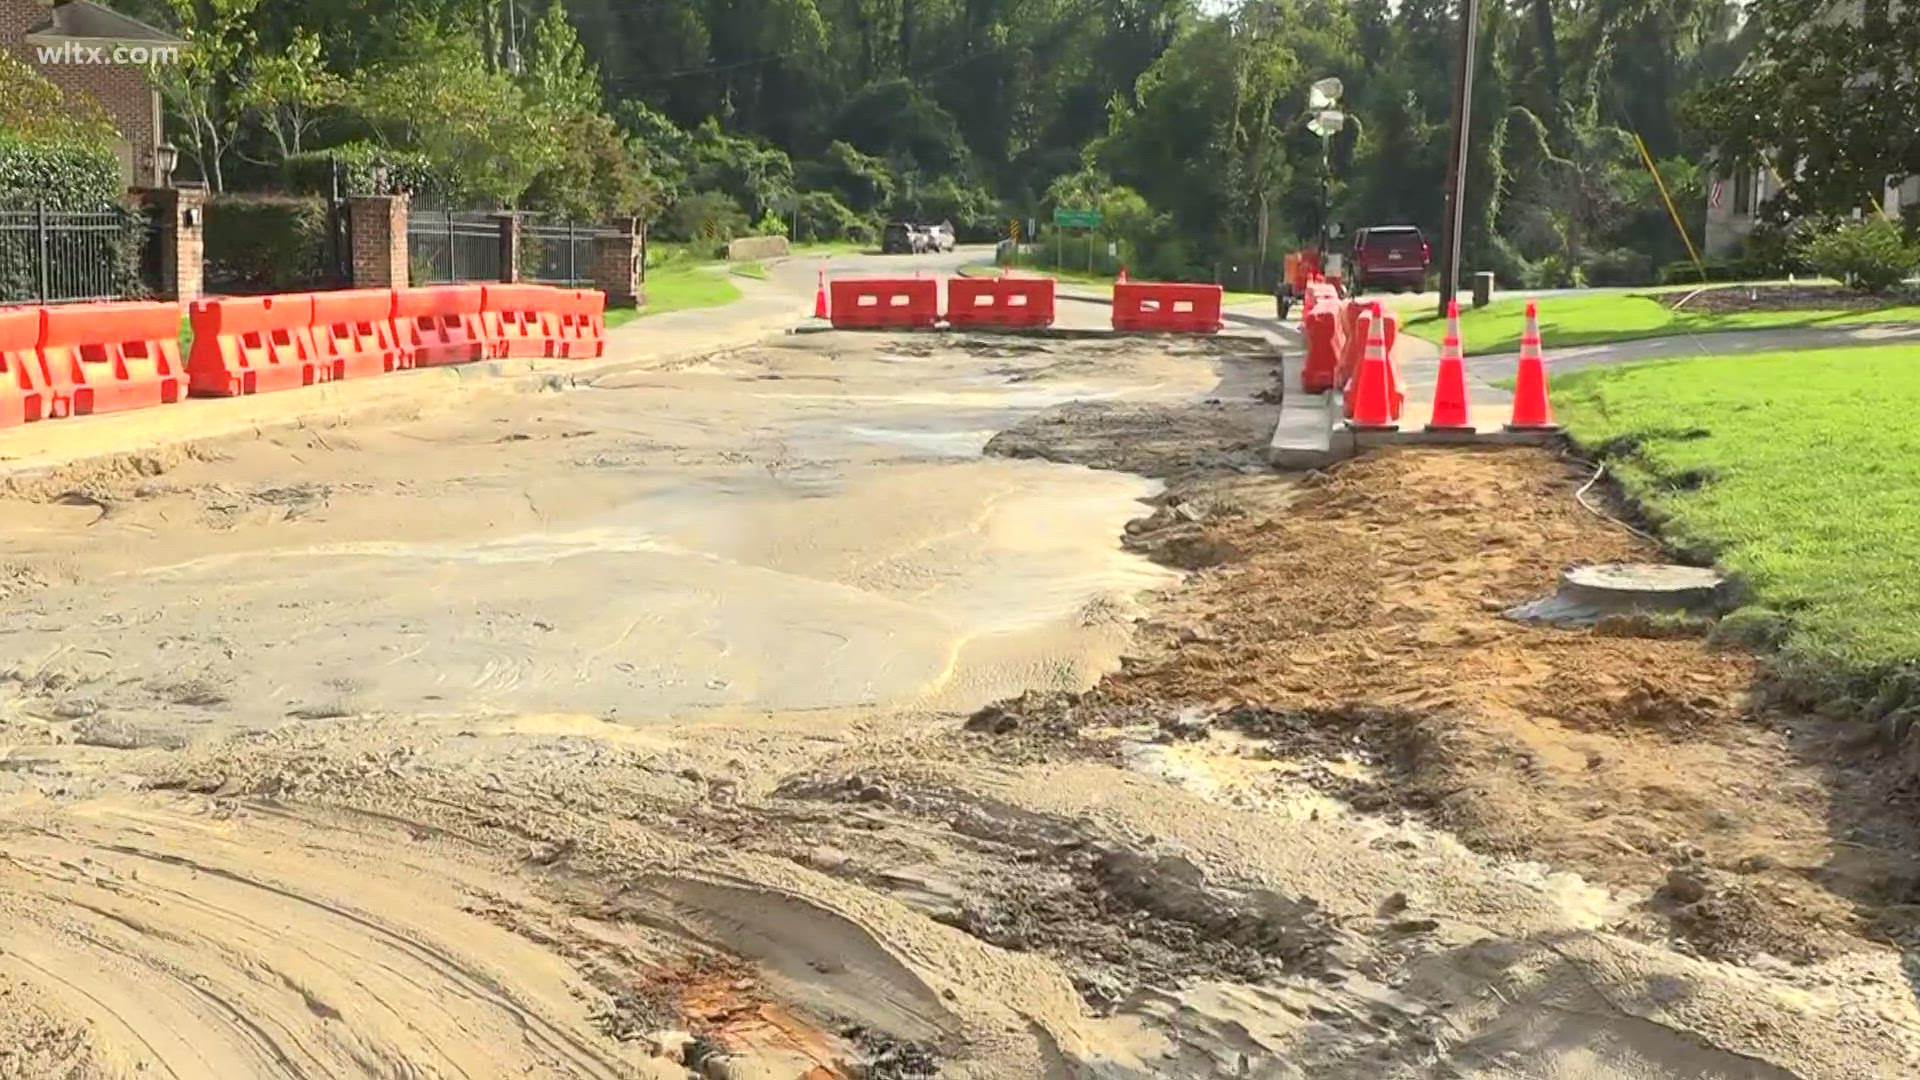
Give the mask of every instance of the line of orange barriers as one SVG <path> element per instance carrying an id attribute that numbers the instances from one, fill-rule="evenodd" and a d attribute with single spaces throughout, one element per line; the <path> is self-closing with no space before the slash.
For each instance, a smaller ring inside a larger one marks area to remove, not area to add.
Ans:
<path id="1" fill-rule="evenodd" d="M 835 329 L 932 329 L 941 321 L 938 280 L 927 278 L 834 278 L 828 284 L 823 271 L 815 312 L 825 311 Z M 1055 279 L 1042 277 L 956 278 L 948 278 L 945 322 L 952 328 L 1038 328 L 1053 325 L 1056 311 Z M 1113 287 L 1112 327 L 1120 331 L 1211 334 L 1222 329 L 1222 287 L 1216 284 L 1120 282 Z"/>
<path id="2" fill-rule="evenodd" d="M 1398 316 L 1384 311 L 1379 303 L 1340 298 L 1335 287 L 1324 283 L 1311 284 L 1303 302 L 1302 327 L 1307 346 L 1301 379 L 1304 392 L 1321 393 L 1336 389 L 1347 392 L 1347 408 L 1350 416 L 1353 408 L 1352 388 L 1358 376 L 1373 323 L 1380 323 L 1387 357 L 1386 386 L 1393 419 L 1399 419 L 1406 399 L 1391 359 L 1399 330 Z"/>
<path id="3" fill-rule="evenodd" d="M 157 406 L 192 396 L 234 396 L 288 389 L 415 368 L 507 357 L 595 358 L 605 354 L 604 292 L 521 284 L 472 284 L 393 290 L 361 290 L 201 300 L 185 308 L 193 333 L 193 348 L 183 361 L 178 342 L 182 310 L 178 303 L 131 302 L 0 309 L 0 427 L 41 420 Z"/>

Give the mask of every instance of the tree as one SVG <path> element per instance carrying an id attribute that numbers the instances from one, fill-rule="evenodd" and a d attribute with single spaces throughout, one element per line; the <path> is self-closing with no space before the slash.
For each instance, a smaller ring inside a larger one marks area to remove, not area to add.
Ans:
<path id="1" fill-rule="evenodd" d="M 25 63 L 5 53 L 0 53 L 0 135 L 27 141 L 78 144 L 107 147 L 115 136 L 113 125 L 99 105 L 92 98 L 69 97 Z"/>
<path id="2" fill-rule="evenodd" d="M 224 159 L 232 144 L 239 119 L 232 106 L 235 79 L 242 59 L 253 45 L 254 34 L 247 21 L 263 0 L 168 0 L 187 45 L 173 62 L 153 64 L 148 71 L 170 109 L 185 123 L 184 148 L 214 191 L 225 191 Z"/>
<path id="3" fill-rule="evenodd" d="M 302 152 L 307 138 L 311 135 L 322 111 L 343 104 L 350 90 L 346 81 L 326 68 L 319 36 L 304 30 L 298 31 L 284 52 L 264 57 L 252 63 L 246 82 L 235 95 L 234 103 L 258 118 L 272 137 L 281 160 Z"/>
<path id="4" fill-rule="evenodd" d="M 354 96 L 355 105 L 388 145 L 424 153 L 455 186 L 454 196 L 503 206 L 513 206 L 540 172 L 557 160 L 559 148 L 549 141 L 553 134 L 510 74 L 493 66 L 477 34 L 418 21 L 410 28 L 407 58 L 382 64 L 370 70 Z"/>
<path id="5" fill-rule="evenodd" d="M 1727 168 L 1770 167 L 1784 182 L 1778 201 L 1789 213 L 1846 212 L 1875 205 L 1889 179 L 1920 173 L 1920 15 L 1920 5 L 1892 0 L 1868 0 L 1850 16 L 1836 16 L 1828 0 L 1755 0 L 1749 12 L 1758 30 L 1754 51 L 1741 71 L 1691 98 L 1690 113 L 1716 144 L 1718 162 Z"/>

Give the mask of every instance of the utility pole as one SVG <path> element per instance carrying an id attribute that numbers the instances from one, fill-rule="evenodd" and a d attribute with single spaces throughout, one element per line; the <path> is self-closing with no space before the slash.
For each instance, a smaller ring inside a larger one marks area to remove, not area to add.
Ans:
<path id="1" fill-rule="evenodd" d="M 520 73 L 520 55 L 518 45 L 518 33 L 516 3 L 512 0 L 506 0 L 506 30 L 507 38 L 505 58 L 507 71 L 515 76 Z"/>
<path id="2" fill-rule="evenodd" d="M 1461 0 L 1459 55 L 1459 66 L 1452 112 L 1452 133 L 1447 174 L 1447 229 L 1443 245 L 1438 311 L 1443 319 L 1457 294 L 1461 256 L 1461 237 L 1464 217 L 1465 177 L 1470 131 L 1472 88 L 1479 6 L 1479 0 Z"/>

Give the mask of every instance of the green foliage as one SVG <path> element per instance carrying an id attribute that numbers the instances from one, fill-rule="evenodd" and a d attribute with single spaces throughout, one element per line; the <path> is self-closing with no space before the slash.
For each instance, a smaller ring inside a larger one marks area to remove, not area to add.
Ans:
<path id="1" fill-rule="evenodd" d="M 1872 205 L 1889 179 L 1920 172 L 1920 64 L 1920 5 L 1876 2 L 1836 9 L 1828 0 L 1755 0 L 1747 9 L 1756 43 L 1746 65 L 1734 75 L 1703 90 L 1689 101 L 1689 115 L 1714 141 L 1720 158 L 1731 167 L 1769 165 L 1785 182 L 1777 201 L 1789 212 L 1846 214 Z"/>
<path id="2" fill-rule="evenodd" d="M 675 241 L 723 242 L 749 234 L 750 219 L 733 198 L 724 192 L 708 191 L 683 197 L 670 208 L 657 229 L 663 239 Z"/>
<path id="3" fill-rule="evenodd" d="M 834 140 L 818 158 L 798 164 L 795 170 L 797 180 L 804 189 L 829 193 L 840 203 L 860 213 L 872 213 L 892 202 L 897 184 L 888 164 L 884 159 L 863 153 L 844 141 Z"/>
<path id="4" fill-rule="evenodd" d="M 324 201 L 316 198 L 267 197 L 230 195 L 211 198 L 205 212 L 205 257 L 207 282 L 214 291 L 236 293 L 299 292 L 336 285 L 327 269 L 329 245 L 327 210 Z"/>
<path id="5" fill-rule="evenodd" d="M 280 161 L 300 153 L 319 120 L 321 113 L 344 103 L 348 95 L 348 82 L 326 69 L 321 40 L 310 31 L 300 30 L 282 53 L 265 55 L 252 63 L 247 77 L 234 94 L 234 103 L 258 120 L 272 138 Z"/>
<path id="6" fill-rule="evenodd" d="M 868 223 L 829 192 L 811 191 L 800 196 L 798 208 L 798 236 L 793 238 L 799 242 L 848 241 L 865 244 L 873 239 L 873 230 Z"/>
<path id="7" fill-rule="evenodd" d="M 321 150 L 303 152 L 290 157 L 282 164 L 282 183 L 289 193 L 309 195 L 329 195 L 332 190 L 334 165 L 337 160 L 340 178 L 340 192 L 344 197 L 407 192 L 428 203 L 447 202 L 455 186 L 425 154 L 392 149 L 360 140 Z"/>
<path id="8" fill-rule="evenodd" d="M 83 97 L 69 98 L 24 62 L 7 53 L 0 53 L 0 138 L 22 142 L 106 148 L 116 136 L 113 125 L 95 100 Z"/>
<path id="9" fill-rule="evenodd" d="M 751 235 L 758 236 L 787 236 L 789 229 L 789 221 L 782 217 L 770 207 L 752 227 Z"/>
<path id="10" fill-rule="evenodd" d="M 255 47 L 256 37 L 249 20 L 263 0 L 167 0 L 178 24 L 178 32 L 188 43 L 174 62 L 153 64 L 148 73 L 174 115 L 184 123 L 177 139 L 215 192 L 225 190 L 225 164 L 240 124 L 241 110 L 236 100 L 236 87 L 242 80 L 242 59 Z"/>
<path id="11" fill-rule="evenodd" d="M 1907 239 L 1900 225 L 1880 215 L 1871 215 L 1859 220 L 1842 223 L 1812 238 L 1805 246 L 1806 260 L 1822 275 L 1834 278 L 1851 288 L 1874 294 L 1885 294 L 1920 269 L 1920 245 Z"/>
<path id="12" fill-rule="evenodd" d="M 510 74 L 491 65 L 478 37 L 469 31 L 416 22 L 409 28 L 406 57 L 377 66 L 366 74 L 355 92 L 355 105 L 389 145 L 423 154 L 453 185 L 452 198 L 486 207 L 511 206 L 541 171 L 555 162 L 558 149 L 545 137 L 540 118 Z"/>
<path id="13" fill-rule="evenodd" d="M 31 141 L 0 131 L 0 207 L 29 208 L 42 203 L 50 209 L 91 210 L 118 204 L 123 188 L 119 163 L 110 150 L 97 144 L 56 141 Z"/>

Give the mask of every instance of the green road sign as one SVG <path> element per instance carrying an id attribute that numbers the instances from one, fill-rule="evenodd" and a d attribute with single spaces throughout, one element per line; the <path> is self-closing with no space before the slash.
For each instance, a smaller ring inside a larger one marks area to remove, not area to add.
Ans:
<path id="1" fill-rule="evenodd" d="M 1067 227 L 1092 228 L 1098 227 L 1102 221 L 1102 215 L 1097 210 L 1070 210 L 1057 208 L 1053 213 L 1053 221 L 1056 226 Z"/>

